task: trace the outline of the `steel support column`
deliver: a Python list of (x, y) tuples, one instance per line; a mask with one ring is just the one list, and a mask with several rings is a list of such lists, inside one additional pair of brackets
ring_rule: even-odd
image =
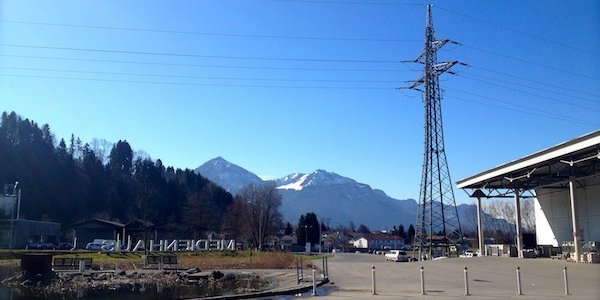
[(521, 221), (521, 213), (520, 196), (520, 192), (519, 188), (514, 190), (515, 194), (515, 207), (516, 235), (517, 253), (519, 258), (522, 258), (523, 256), (522, 234), (521, 230), (522, 226)]
[(479, 251), (479, 255), (485, 256), (486, 254), (485, 246), (484, 241), (483, 225), (482, 218), (482, 212), (481, 197), (477, 197), (477, 221), (478, 231)]
[(575, 254), (575, 261), (579, 263), (580, 257), (580, 241), (578, 217), (575, 194), (574, 178), (570, 178), (569, 183), (570, 202), (571, 210), (571, 215), (573, 231), (573, 238)]

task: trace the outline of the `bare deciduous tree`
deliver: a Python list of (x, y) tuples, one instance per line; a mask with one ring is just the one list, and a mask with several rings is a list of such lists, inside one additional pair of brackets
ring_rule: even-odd
[(244, 188), (240, 191), (229, 208), (223, 224), (223, 229), (227, 231), (231, 236), (243, 237), (247, 236), (252, 238), (254, 246), (260, 248), (265, 245), (266, 237), (273, 234), (283, 226), (282, 217), (279, 210), (281, 205), (281, 197), (274, 184), (262, 184), (260, 185), (251, 185)]
[(233, 200), (232, 204), (228, 207), (222, 223), (222, 230), (225, 235), (232, 239), (236, 240), (240, 240), (248, 238), (251, 234), (251, 230), (247, 221), (246, 203), (242, 197), (236, 196)]
[(91, 141), (90, 145), (93, 151), (100, 160), (104, 166), (108, 161), (110, 151), (114, 144), (104, 139), (99, 139), (95, 138)]

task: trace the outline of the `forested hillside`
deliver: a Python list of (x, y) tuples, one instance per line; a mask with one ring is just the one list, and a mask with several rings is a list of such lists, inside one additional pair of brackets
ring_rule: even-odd
[(0, 125), (0, 182), (13, 184), (17, 181), (22, 192), (21, 217), (34, 220), (44, 220), (60, 222), (65, 226), (81, 220), (96, 217), (124, 222), (132, 218), (139, 218), (159, 224), (165, 223), (178, 230), (190, 232), (219, 228), (225, 210), (232, 201), (232, 196), (222, 188), (190, 170), (182, 170), (164, 166), (160, 159), (154, 161), (148, 158), (135, 158), (131, 146), (124, 140), (114, 144), (106, 161), (102, 154), (96, 153), (89, 144), (84, 144), (73, 136), (68, 143), (63, 139), (57, 140), (47, 124), (40, 127), (34, 121), (22, 118), (15, 113), (3, 112)]

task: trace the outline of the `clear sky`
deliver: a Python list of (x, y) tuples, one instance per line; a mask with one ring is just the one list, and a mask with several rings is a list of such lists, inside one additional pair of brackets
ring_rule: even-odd
[[(124, 138), (135, 148), (178, 168), (194, 168), (218, 155), (267, 179), (295, 173), (323, 169), (356, 179), (399, 199), (418, 198), (423, 150), (423, 107), (419, 92), (395, 90), (421, 75), (420, 65), (401, 62), (415, 58), (422, 52), (425, 20), (425, 1), (362, 0), (307, 0), (53, 1), (0, 1), (0, 111), (13, 111), (40, 124), (48, 123), (58, 139), (74, 134), (87, 143), (95, 137), (113, 142)], [(463, 45), (449, 45), (438, 52), (439, 61), (458, 60), (470, 66), (454, 68), (456, 75), (446, 74), (441, 79), (447, 157), (453, 182), (487, 169), (600, 128), (600, 2), (596, 1), (433, 1), (433, 19), (437, 37), (450, 39)], [(458, 203), (470, 201), (462, 191), (455, 191)]]

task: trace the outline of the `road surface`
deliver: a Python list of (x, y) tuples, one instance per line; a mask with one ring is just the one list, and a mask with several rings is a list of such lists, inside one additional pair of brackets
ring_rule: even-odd
[[(400, 298), (475, 299), (557, 299), (565, 297), (564, 276), (563, 267), (567, 267), (570, 299), (600, 299), (600, 264), (583, 264), (569, 263), (563, 260), (555, 260), (542, 258), (534, 259), (524, 259), (504, 257), (453, 258), (433, 261), (413, 262), (387, 262), (383, 255), (342, 253), (328, 260), (330, 284), (326, 294), (321, 297), (327, 299), (396, 299)], [(424, 273), (426, 296), (421, 295), (420, 266), (424, 266)], [(371, 295), (372, 266), (375, 266), (376, 288), (377, 295)], [(470, 296), (465, 297), (464, 266), (468, 267), (468, 280)], [(522, 295), (517, 296), (517, 265), (520, 269)]]

